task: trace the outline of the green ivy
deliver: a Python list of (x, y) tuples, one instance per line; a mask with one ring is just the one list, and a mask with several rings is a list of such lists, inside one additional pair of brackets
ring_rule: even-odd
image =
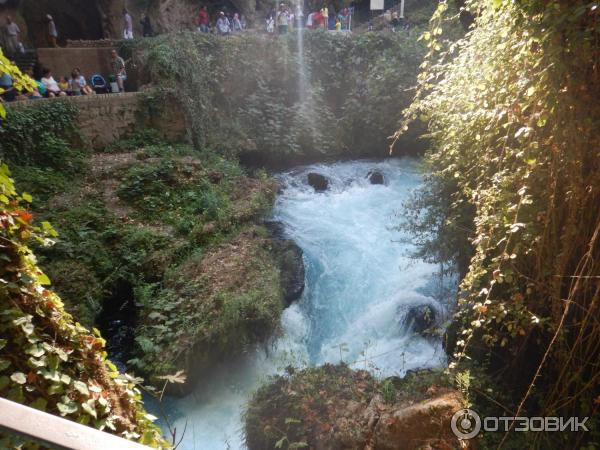
[[(0, 395), (5, 398), (131, 439), (155, 448), (165, 448), (169, 445), (163, 440), (159, 428), (152, 424), (153, 418), (144, 411), (137, 379), (125, 374), (120, 374), (107, 357), (104, 347), (105, 343), (97, 330), (89, 331), (74, 320), (64, 309), (61, 299), (47, 287), (51, 280), (37, 267), (36, 258), (27, 245), (34, 242), (38, 245), (50, 245), (58, 235), (47, 221), (38, 226), (33, 224), (33, 217), (27, 210), (32, 199), (28, 193), (18, 194), (7, 166), (3, 163), (0, 167), (0, 238), (3, 243), (1, 255), (0, 284)], [(0, 444), (4, 449), (23, 444), (19, 438), (1, 437)], [(28, 444), (28, 448), (38, 448), (33, 444)]]

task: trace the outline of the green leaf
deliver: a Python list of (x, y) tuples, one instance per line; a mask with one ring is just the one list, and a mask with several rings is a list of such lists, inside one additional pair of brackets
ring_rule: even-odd
[(60, 403), (62, 402), (57, 403), (57, 407), (62, 416), (72, 414), (78, 411), (78, 407), (77, 403), (70, 401), (66, 403)]
[(90, 395), (90, 393), (87, 386), (84, 382), (80, 381), (74, 381), (73, 386), (74, 388), (82, 394), (88, 396)]
[(14, 382), (21, 385), (26, 383), (26, 376), (24, 373), (20, 372), (16, 372), (12, 374), (10, 378)]
[(37, 277), (37, 281), (42, 285), (50, 285), (51, 283), (50, 279), (49, 278), (46, 274), (42, 273), (40, 273)]
[(90, 401), (87, 402), (83, 403), (82, 402), (81, 406), (84, 411), (91, 416), (95, 418), (97, 418), (97, 413), (95, 409), (90, 403)]

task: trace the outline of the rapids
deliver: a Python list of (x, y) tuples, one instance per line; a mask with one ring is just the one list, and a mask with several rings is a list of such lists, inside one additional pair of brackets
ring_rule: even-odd
[[(215, 450), (243, 448), (243, 406), (253, 391), (270, 375), (280, 372), (289, 364), (301, 366), (343, 361), (357, 368), (367, 369), (379, 376), (403, 375), (409, 369), (443, 366), (447, 362), (440, 338), (424, 338), (405, 329), (404, 319), (409, 306), (427, 304), (435, 311), (440, 324), (446, 320), (452, 280), (441, 278), (439, 267), (410, 258), (412, 236), (396, 228), (403, 215), (402, 204), (422, 181), (417, 159), (391, 159), (383, 161), (355, 161), (313, 165), (295, 169), (278, 175), (283, 189), (276, 202), (272, 219), (283, 223), (287, 236), (295, 240), (305, 253), (306, 285), (302, 298), (283, 312), (281, 334), (266, 347), (262, 346), (240, 358), (220, 366), (191, 394), (183, 399), (164, 399), (162, 407), (179, 436), (186, 430), (179, 449)], [(329, 177), (329, 191), (317, 194), (306, 182), (307, 172), (317, 172)], [(384, 173), (386, 185), (372, 185), (365, 176), (374, 169)], [(166, 433), (165, 420), (161, 424)]]

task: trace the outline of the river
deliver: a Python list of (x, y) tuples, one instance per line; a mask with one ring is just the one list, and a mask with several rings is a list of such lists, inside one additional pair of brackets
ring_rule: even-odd
[[(287, 365), (304, 366), (343, 361), (357, 368), (368, 369), (378, 376), (402, 375), (409, 369), (441, 366), (447, 362), (440, 338), (424, 338), (409, 331), (404, 325), (404, 317), (410, 306), (428, 304), (436, 311), (441, 324), (447, 317), (447, 298), (452, 286), (452, 280), (442, 280), (437, 266), (412, 259), (409, 254), (413, 248), (411, 236), (396, 227), (403, 215), (402, 204), (422, 181), (417, 159), (391, 159), (383, 161), (355, 161), (313, 165), (294, 169), (278, 175), (283, 188), (276, 202), (272, 219), (282, 222), (287, 235), (303, 249), (306, 272), (306, 286), (302, 298), (283, 312), (281, 334), (270, 344), (220, 366), (189, 395), (181, 399), (165, 399), (162, 406), (179, 435), (185, 430), (179, 450), (244, 449), (242, 413), (249, 396), (268, 376), (281, 371)], [(307, 172), (318, 172), (330, 178), (329, 191), (317, 194), (306, 182)], [(385, 185), (371, 185), (366, 176), (371, 169), (384, 173)]]

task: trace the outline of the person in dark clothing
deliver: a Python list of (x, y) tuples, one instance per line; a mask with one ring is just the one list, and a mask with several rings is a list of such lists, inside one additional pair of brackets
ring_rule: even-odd
[(154, 36), (154, 32), (151, 24), (149, 16), (147, 14), (143, 14), (142, 19), (140, 23), (142, 27), (142, 31), (143, 37), (150, 37)]

